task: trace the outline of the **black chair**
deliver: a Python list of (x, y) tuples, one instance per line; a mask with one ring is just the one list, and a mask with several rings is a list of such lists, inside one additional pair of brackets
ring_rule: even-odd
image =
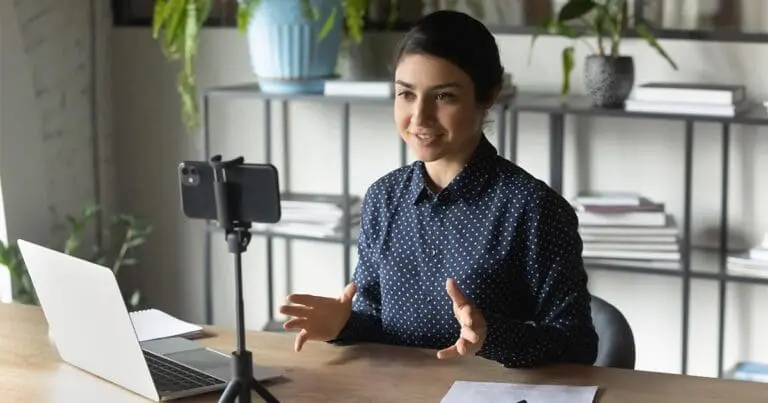
[(597, 360), (594, 365), (598, 366), (631, 369), (635, 367), (636, 354), (634, 336), (631, 328), (628, 322), (621, 312), (614, 306), (601, 298), (592, 295), (591, 304), (591, 309), (594, 326), (599, 337)]

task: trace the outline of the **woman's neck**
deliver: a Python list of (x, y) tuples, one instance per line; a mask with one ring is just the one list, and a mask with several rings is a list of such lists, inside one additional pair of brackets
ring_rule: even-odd
[(435, 161), (425, 163), (425, 167), (428, 175), (428, 180), (430, 187), (433, 192), (438, 192), (447, 187), (450, 182), (458, 175), (468, 162), (477, 147), (482, 136), (479, 136), (467, 142), (461, 153), (457, 153), (440, 159)]

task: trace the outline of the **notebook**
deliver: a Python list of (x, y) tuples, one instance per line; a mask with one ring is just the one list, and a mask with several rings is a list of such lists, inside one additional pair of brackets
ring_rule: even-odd
[(193, 338), (203, 336), (203, 329), (201, 326), (189, 323), (181, 320), (157, 309), (152, 308), (148, 309), (130, 312), (130, 316), (139, 342), (170, 337), (178, 337)]

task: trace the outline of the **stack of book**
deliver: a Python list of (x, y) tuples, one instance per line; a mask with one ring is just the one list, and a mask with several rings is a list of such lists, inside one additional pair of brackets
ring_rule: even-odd
[(632, 97), (625, 102), (625, 111), (633, 112), (675, 114), (732, 117), (747, 110), (751, 105), (748, 101), (745, 87), (740, 85), (731, 85), (684, 83), (651, 82), (639, 86), (634, 89)]
[(678, 228), (672, 216), (666, 212), (664, 204), (655, 202), (645, 197), (632, 193), (593, 193), (579, 195), (573, 203), (579, 220), (579, 230), (583, 243), (583, 256), (585, 264), (596, 264), (614, 266), (626, 266), (671, 269), (679, 269), (681, 258)]
[[(344, 206), (342, 195), (299, 193), (286, 193), (281, 195), (281, 220), (274, 224), (259, 224), (254, 227), (258, 230), (268, 230), (274, 233), (320, 238), (329, 237), (341, 237), (346, 229), (344, 225), (346, 212)], [(349, 199), (349, 221), (353, 239), (357, 236), (359, 228), (361, 212), (361, 197), (352, 194)]]
[(768, 277), (768, 233), (766, 233), (761, 243), (751, 248), (746, 253), (727, 257), (727, 270), (729, 274), (756, 277)]

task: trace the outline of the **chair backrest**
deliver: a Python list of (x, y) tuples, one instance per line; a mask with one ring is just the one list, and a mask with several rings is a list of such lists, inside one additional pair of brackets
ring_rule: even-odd
[(591, 309), (594, 326), (599, 337), (597, 360), (594, 365), (598, 366), (634, 369), (636, 356), (634, 336), (631, 327), (622, 313), (614, 306), (601, 298), (592, 295), (591, 304)]

